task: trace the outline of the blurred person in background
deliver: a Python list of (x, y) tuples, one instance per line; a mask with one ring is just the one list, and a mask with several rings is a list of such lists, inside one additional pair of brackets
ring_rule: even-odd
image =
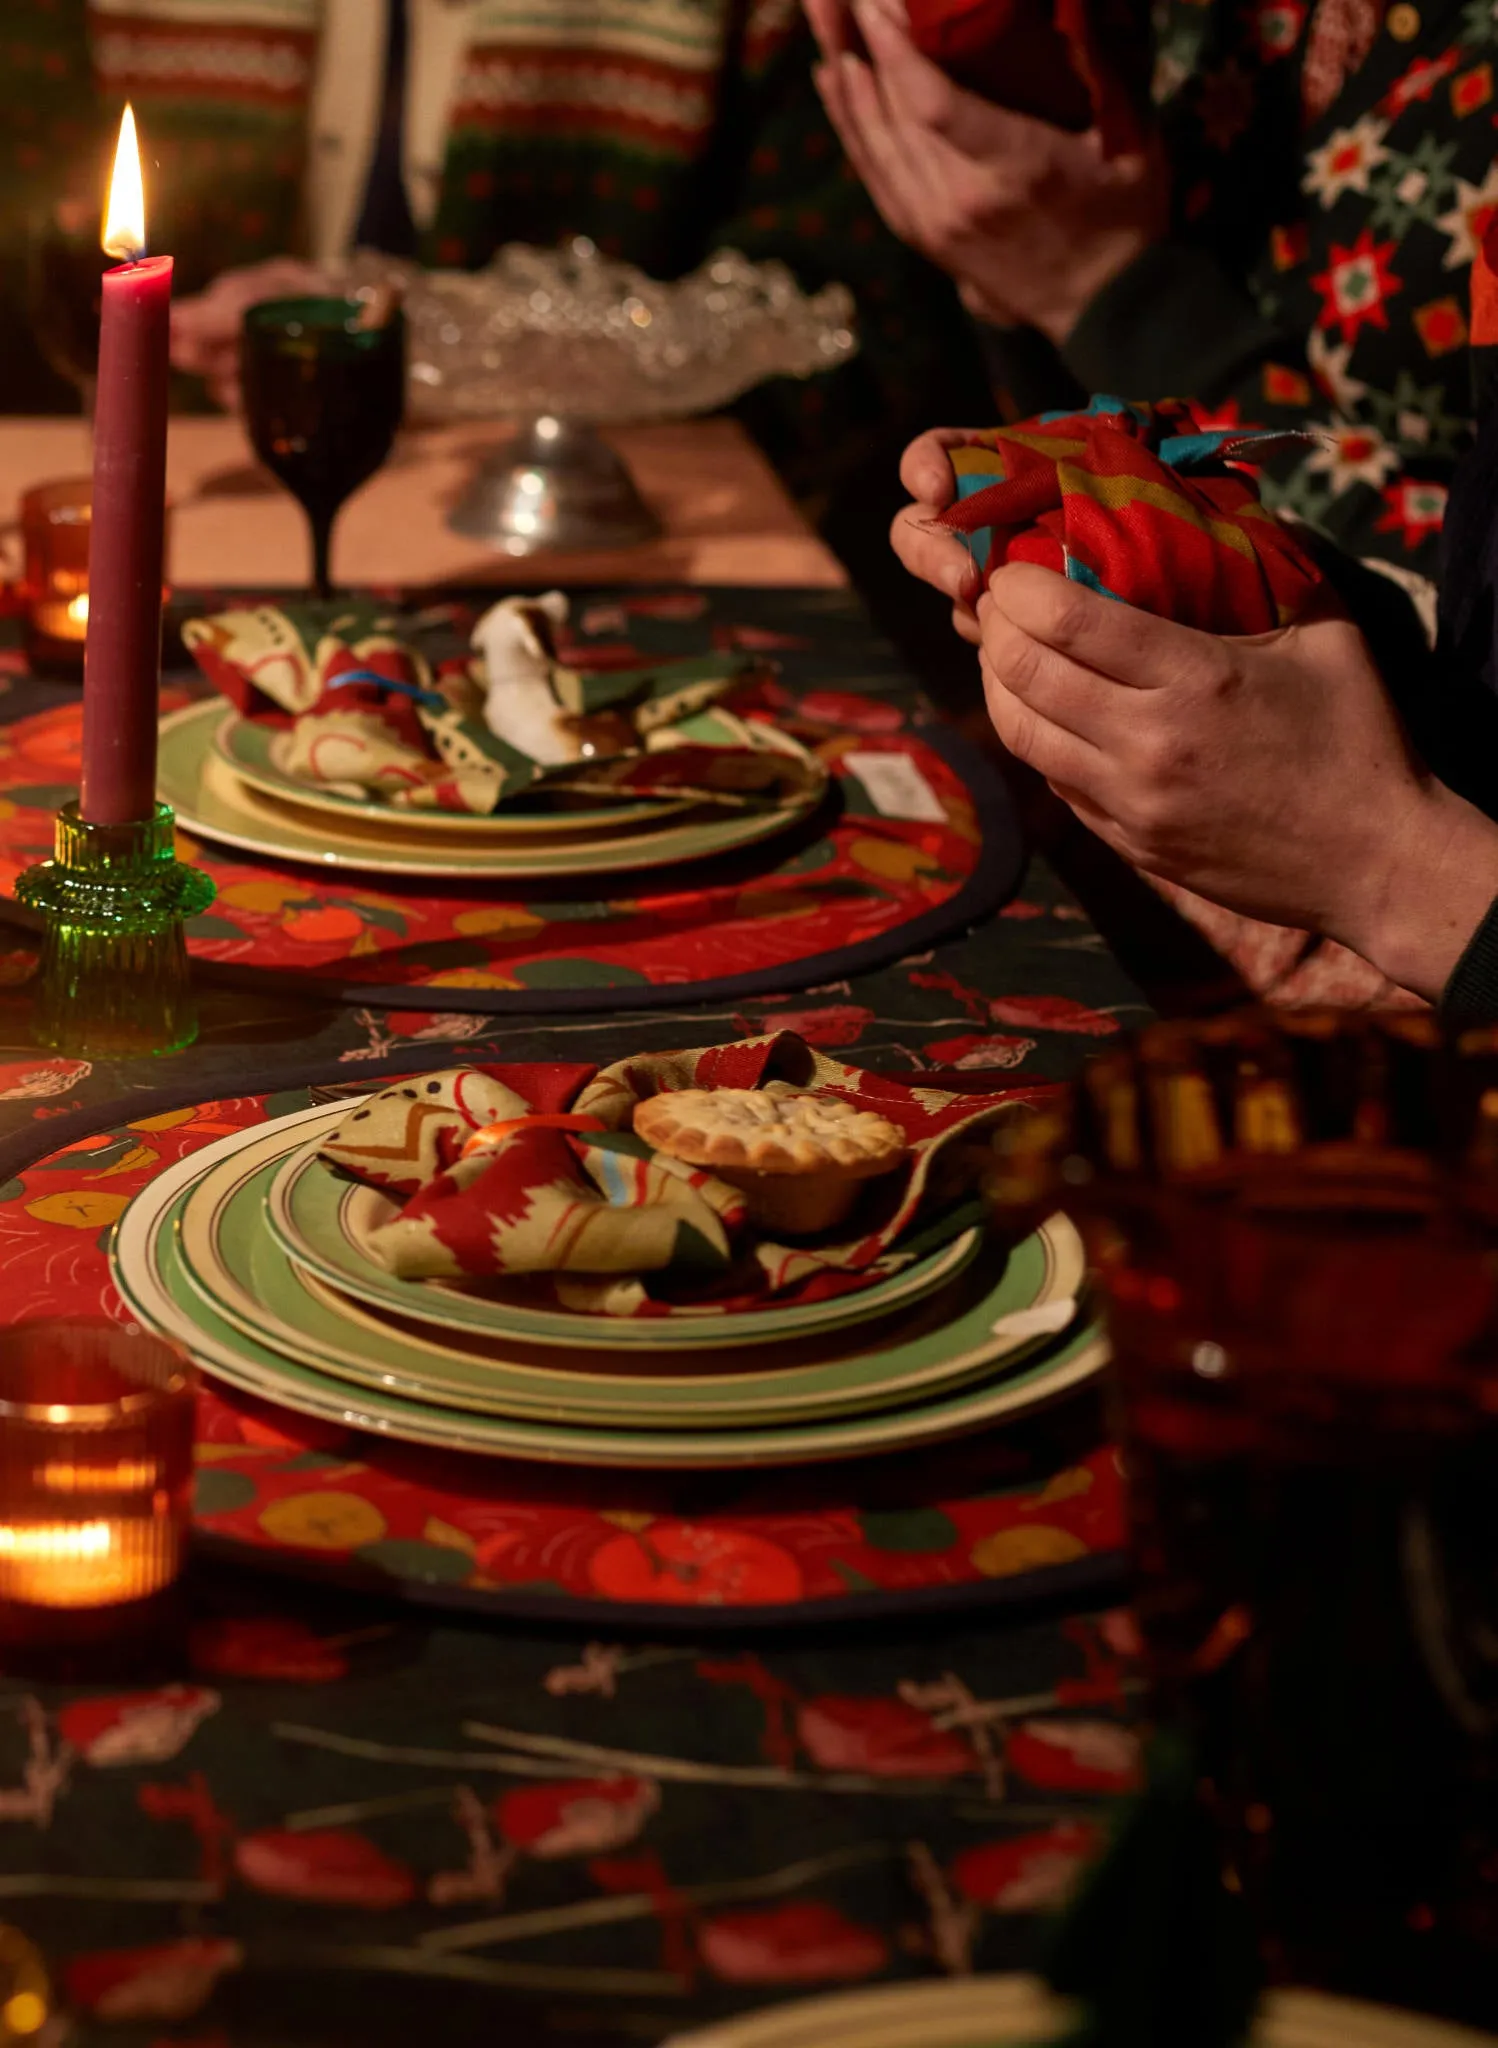
[[(1441, 644), (1433, 660), (1396, 584), (1434, 627), (1446, 507), (1493, 351), (1470, 345), (1480, 318), (1492, 343), (1498, 283), (1472, 264), (1498, 213), (1492, 7), (1388, 0), (1167, 0), (1155, 23), (1153, 84), (1132, 132), (1105, 133), (1094, 60), (1092, 122), (1049, 118), (993, 55), (1021, 12), (1007, 0), (807, 0), (823, 53), (817, 83), (847, 149), (891, 227), (952, 274), (1014, 391), (1007, 414), (1076, 407), (1091, 392), (1201, 400), (1212, 424), (1316, 425), (1318, 438), (1264, 465), (1264, 502), (1330, 538), (1321, 559), (1352, 620), (1326, 616), (1257, 641), (1194, 635), (1036, 572), (1003, 570), (984, 593), (964, 548), (932, 520), (955, 493), (947, 449), (962, 433), (925, 435), (903, 461), (913, 503), (895, 524), (895, 546), (912, 571), (956, 600), (957, 630), (979, 646), (989, 711), (999, 736), (1101, 842), (1160, 885), (1256, 989), (1307, 1001), (1324, 965), (1333, 1001), (1387, 1000), (1390, 980), (1437, 998), (1493, 890), (1490, 817), (1498, 816), (1497, 669), (1484, 637), (1491, 580), (1473, 613), (1471, 544), (1444, 578)], [(1465, 476), (1468, 509), (1491, 498), (1491, 455)]]
[[(974, 74), (974, 53), (1020, 11), (1004, 0), (806, 0), (823, 51), (817, 79), (831, 118), (889, 226), (955, 278), (966, 306), (985, 327), (1015, 416), (1107, 391), (1129, 399), (1197, 398), (1223, 423), (1322, 424), (1330, 441), (1270, 466), (1265, 501), (1320, 528), (1348, 552), (1432, 579), (1452, 466), (1472, 434), (1466, 284), (1477, 241), (1498, 203), (1493, 124), (1498, 22), (1486, 0), (1164, 0), (1153, 30), (1153, 83), (1135, 131), (1109, 154), (1098, 125), (1077, 133), (1028, 113), (1010, 75)], [(943, 468), (934, 448), (912, 458), (916, 493)], [(949, 580), (963, 569), (954, 549), (943, 558)]]
[(896, 439), (966, 406), (979, 418), (990, 410), (980, 357), (950, 283), (885, 227), (834, 137), (811, 83), (813, 43), (793, 0), (357, 0), (5, 0), (0, 30), (0, 266), (10, 409), (64, 401), (26, 356), (22, 244), (38, 213), (101, 188), (100, 165), (124, 100), (133, 101), (147, 155), (152, 244), (177, 258), (176, 363), (232, 403), (239, 321), (246, 303), (303, 287), (319, 263), (363, 245), (441, 268), (477, 268), (507, 240), (549, 245), (581, 235), (660, 278), (680, 275), (721, 245), (786, 262), (807, 289), (840, 279), (855, 291), (862, 353), (830, 378), (766, 388), (745, 402), (745, 417), (804, 499), (826, 503), (877, 428), (893, 468)]

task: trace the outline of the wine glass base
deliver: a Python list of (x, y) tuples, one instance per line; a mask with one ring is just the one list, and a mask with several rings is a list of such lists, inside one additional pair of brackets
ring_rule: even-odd
[(483, 465), (448, 518), (450, 530), (516, 557), (551, 551), (588, 551), (633, 546), (660, 536), (662, 526), (642, 498), (624, 462), (593, 427), (546, 415), (526, 423), (514, 441)]

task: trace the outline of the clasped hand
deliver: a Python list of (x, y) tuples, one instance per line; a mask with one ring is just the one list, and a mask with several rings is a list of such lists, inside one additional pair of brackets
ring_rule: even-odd
[[(815, 83), (850, 160), (890, 230), (955, 278), (970, 312), (997, 325), (1033, 327), (1061, 345), (1096, 294), (1166, 230), (1169, 180), (1161, 149), (1107, 159), (1096, 131), (1076, 135), (998, 106), (955, 85), (912, 43), (902, 0), (805, 0), (822, 55)], [(856, 25), (865, 55), (850, 49), (849, 21)]]
[(1250, 916), (1315, 931), (1349, 946), (1405, 987), (1435, 998), (1498, 887), (1498, 827), (1431, 776), (1413, 755), (1364, 638), (1352, 621), (1325, 607), (1270, 633), (1235, 638), (1204, 633), (1135, 609), (1033, 565), (1012, 563), (993, 574), (975, 609), (989, 715), (1004, 746), (1038, 772), (1091, 830), (1139, 869)]

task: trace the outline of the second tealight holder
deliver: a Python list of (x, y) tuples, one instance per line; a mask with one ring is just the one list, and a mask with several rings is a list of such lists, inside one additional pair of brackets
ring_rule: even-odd
[(117, 824), (90, 823), (71, 802), (57, 813), (53, 859), (26, 870), (16, 882), (16, 896), (45, 920), (33, 1031), (37, 1042), (59, 1052), (92, 1057), (127, 1057), (176, 1051), (194, 1042), (197, 1020), (183, 926), (213, 901), (216, 886), (204, 872), (176, 859), (172, 808), (159, 802), (149, 819)]
[(91, 522), (91, 480), (85, 477), (37, 486), (23, 495), (19, 511), (24, 554), (22, 590), (25, 596), (24, 647), (32, 673), (75, 680), (81, 679), (88, 612), (88, 563)]

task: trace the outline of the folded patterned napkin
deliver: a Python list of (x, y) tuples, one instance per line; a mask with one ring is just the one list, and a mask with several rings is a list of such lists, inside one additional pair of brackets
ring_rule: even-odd
[(963, 535), (984, 575), (1008, 561), (1035, 562), (1143, 610), (1207, 631), (1238, 635), (1267, 631), (1297, 616), (1322, 581), (1322, 572), (1296, 530), (1267, 511), (1240, 465), (1307, 436), (1205, 425), (1202, 409), (1187, 400), (1135, 405), (1099, 395), (1085, 412), (1052, 414), (984, 432), (949, 451), (959, 494), (939, 522)]
[[(469, 1280), (548, 1275), (563, 1307), (619, 1315), (703, 1314), (753, 1306), (769, 1298), (820, 1299), (872, 1284), (971, 1224), (975, 1156), (962, 1144), (1016, 1104), (1012, 1095), (974, 1096), (882, 1080), (824, 1057), (790, 1032), (720, 1046), (634, 1058), (601, 1070), (567, 1065), (465, 1067), (395, 1083), (349, 1114), (319, 1149), (323, 1160), (401, 1201), (401, 1208), (367, 1235), (369, 1254), (400, 1277)], [(775, 1082), (826, 1093), (897, 1124), (911, 1147), (902, 1168), (873, 1184), (840, 1241), (792, 1246), (754, 1236), (743, 1194), (702, 1169), (654, 1152), (631, 1132), (633, 1109), (644, 1098), (677, 1088), (759, 1088)], [(514, 1122), (512, 1127), (471, 1145), (477, 1131)]]
[(1149, 9), (1134, 0), (904, 0), (915, 45), (961, 85), (1005, 107), (1072, 131), (1097, 126), (1106, 156), (1143, 148), (1152, 46)]
[(770, 728), (726, 719), (727, 744), (688, 743), (674, 729), (679, 721), (715, 703), (764, 663), (762, 657), (729, 650), (637, 668), (584, 669), (557, 660), (551, 634), (565, 614), (566, 600), (555, 593), (538, 600), (503, 599), (478, 624), (471, 649), (442, 651), (440, 636), (424, 636), (374, 604), (238, 608), (188, 622), (182, 636), (204, 673), (243, 714), (279, 724), (273, 756), (284, 774), (336, 793), (375, 797), (398, 809), (433, 809), (489, 815), (520, 798), (542, 795), (625, 801), (645, 793), (736, 806), (784, 803), (803, 793), (814, 772), (800, 755), (776, 746)]

